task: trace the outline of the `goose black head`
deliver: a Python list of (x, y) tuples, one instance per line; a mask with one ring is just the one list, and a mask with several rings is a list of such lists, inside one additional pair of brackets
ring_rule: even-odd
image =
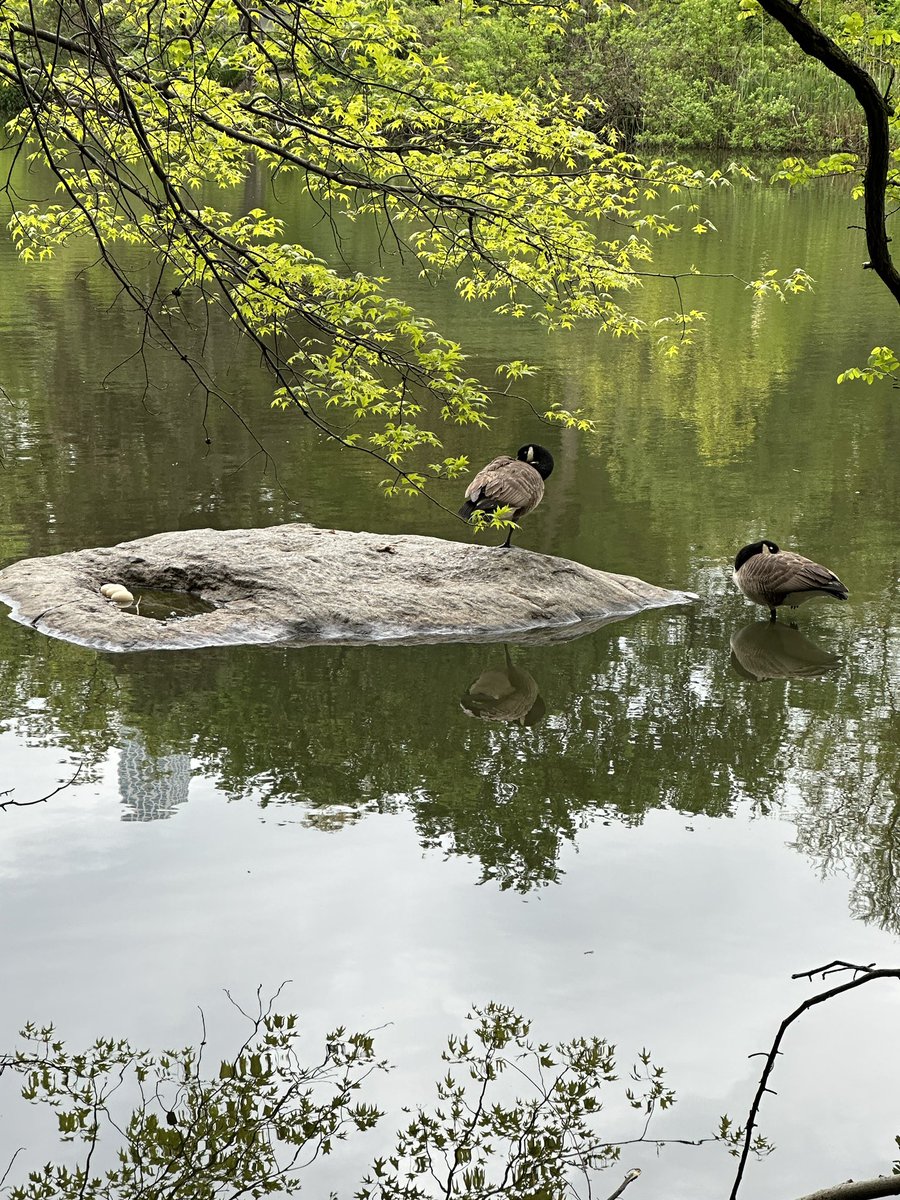
[(765, 539), (745, 546), (739, 551), (735, 559), (734, 570), (739, 570), (741, 566), (751, 558), (758, 554), (777, 554), (780, 548), (772, 541)]
[(547, 449), (539, 445), (531, 444), (520, 448), (517, 453), (517, 459), (527, 463), (537, 470), (543, 479), (547, 479), (553, 470), (554, 462), (553, 457)]

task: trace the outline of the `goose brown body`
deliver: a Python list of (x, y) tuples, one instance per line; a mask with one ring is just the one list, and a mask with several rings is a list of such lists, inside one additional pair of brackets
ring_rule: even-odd
[(795, 552), (782, 550), (773, 542), (764, 540), (742, 548), (736, 556), (733, 577), (736, 584), (748, 599), (769, 609), (773, 621), (776, 617), (776, 609), (781, 606), (795, 607), (817, 597), (846, 600), (849, 594), (847, 588), (831, 570)]
[[(537, 507), (544, 495), (544, 481), (553, 470), (553, 458), (545, 448), (535, 445), (521, 447), (516, 458), (503, 455), (492, 460), (476, 474), (465, 491), (465, 501), (457, 514), (467, 520), (476, 511), (490, 513), (507, 506), (511, 511), (511, 519), (517, 522)], [(512, 532), (510, 528), (504, 546), (509, 546)]]

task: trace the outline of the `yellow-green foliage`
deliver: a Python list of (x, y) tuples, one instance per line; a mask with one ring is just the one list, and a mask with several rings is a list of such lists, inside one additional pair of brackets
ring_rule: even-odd
[[(419, 33), (388, 0), (317, 0), (299, 7), (289, 0), (252, 11), (227, 0), (161, 0), (149, 14), (144, 0), (94, 0), (72, 14), (49, 2), (43, 33), (22, 0), (0, 0), (6, 50), (0, 51), (0, 71), (22, 88), (28, 106), (7, 127), (59, 179), (57, 201), (15, 211), (10, 225), (22, 258), (44, 260), (73, 238), (90, 238), (161, 338), (179, 350), (177, 318), (207, 305), (224, 307), (241, 333), (254, 339), (274, 379), (274, 405), (297, 407), (327, 435), (375, 454), (397, 470), (395, 486), (419, 491), (433, 474), (456, 475), (466, 463), (453, 452), (441, 456), (440, 424), (486, 425), (496, 390), (467, 375), (462, 348), (396, 295), (386, 279), (339, 270), (287, 238), (277, 217), (257, 207), (236, 214), (200, 201), (209, 184), (233, 187), (259, 163), (284, 183), (292, 176), (334, 220), (375, 219), (422, 276), (450, 275), (463, 299), (558, 330), (585, 320), (619, 337), (649, 332), (627, 306), (628, 292), (652, 274), (652, 242), (675, 233), (685, 211), (697, 234), (710, 228), (695, 212), (698, 192), (725, 180), (662, 159), (644, 162), (625, 152), (597, 103), (573, 98), (546, 80), (514, 97), (459, 80), (443, 56), (426, 51)], [(556, 37), (575, 7), (526, 5), (521, 18), (535, 36)], [(120, 256), (123, 247), (144, 247), (163, 267), (154, 291), (142, 290)], [(673, 316), (677, 337), (662, 334), (666, 351), (678, 350), (700, 314), (678, 312)], [(547, 419), (583, 429), (587, 421), (555, 403)], [(208, 380), (203, 363), (189, 360), (201, 383)], [(526, 365), (508, 364), (510, 382)]]

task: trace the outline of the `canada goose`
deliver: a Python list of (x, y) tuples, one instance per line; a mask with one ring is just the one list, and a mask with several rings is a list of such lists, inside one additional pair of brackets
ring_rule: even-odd
[(504, 646), (506, 666), (488, 668), (472, 683), (460, 700), (461, 707), (469, 714), (482, 720), (514, 723), (526, 726), (534, 725), (546, 714), (546, 708), (539, 692), (538, 685), (531, 674), (513, 663), (508, 648)]
[[(551, 453), (541, 446), (532, 444), (520, 448), (515, 459), (505, 456), (495, 458), (477, 473), (466, 490), (464, 503), (458, 511), (459, 516), (469, 519), (476, 510), (488, 513), (507, 506), (512, 510), (511, 517), (516, 522), (537, 507), (543, 497), (545, 480), (552, 472), (554, 463)], [(512, 527), (510, 527), (502, 547), (506, 548), (511, 545)]]
[(748, 599), (769, 609), (771, 622), (776, 620), (776, 608), (784, 604), (794, 608), (815, 597), (826, 597), (841, 600), (848, 599), (848, 590), (835, 574), (827, 568), (791, 551), (783, 551), (772, 541), (766, 539), (743, 547), (735, 558), (733, 580)]
[(730, 637), (731, 661), (736, 672), (745, 678), (756, 681), (819, 676), (839, 666), (841, 659), (811, 642), (797, 629), (782, 622), (761, 621), (749, 624)]

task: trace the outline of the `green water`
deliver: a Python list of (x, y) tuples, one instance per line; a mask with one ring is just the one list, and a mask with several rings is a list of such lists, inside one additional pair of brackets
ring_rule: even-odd
[[(192, 1037), (197, 1005), (294, 979), (287, 999), (315, 1029), (385, 1025), (395, 1104), (427, 1098), (441, 1040), (474, 1000), (503, 999), (544, 1023), (546, 1037), (598, 1032), (632, 1051), (649, 1042), (682, 1098), (659, 1137), (707, 1134), (723, 1110), (742, 1117), (756, 1076), (745, 1055), (764, 1047), (799, 994), (790, 973), (835, 958), (896, 964), (900, 914), (900, 675), (897, 640), (900, 403), (892, 390), (835, 384), (837, 373), (896, 335), (896, 311), (869, 272), (845, 192), (825, 187), (802, 195), (746, 190), (711, 201), (717, 237), (664, 249), (662, 262), (742, 275), (803, 264), (818, 281), (814, 296), (758, 305), (735, 279), (690, 280), (687, 303), (710, 314), (693, 347), (667, 365), (645, 344), (610, 342), (588, 330), (552, 338), (532, 327), (497, 321), (414, 279), (390, 258), (380, 267), (468, 349), (471, 372), (490, 380), (497, 362), (519, 356), (541, 366), (528, 398), (585, 407), (598, 427), (589, 437), (540, 427), (526, 407), (512, 401), (490, 432), (460, 437), (474, 464), (537, 439), (557, 458), (544, 503), (523, 525), (518, 544), (699, 593), (697, 605), (615, 623), (580, 641), (510, 650), (528, 705), (472, 712), (479, 678), (507, 667), (502, 645), (224, 650), (111, 657), (53, 641), (7, 620), (0, 622), (2, 788), (20, 802), (44, 796), (81, 766), (75, 783), (44, 804), (3, 813), (0, 1047), (26, 1018), (53, 1019), (73, 1041), (107, 1032), (161, 1045)], [(3, 244), (0, 304), (0, 563), (179, 528), (252, 526), (302, 518), (324, 527), (468, 536), (444, 511), (420, 502), (382, 500), (379, 466), (320, 442), (299, 416), (270, 412), (268, 381), (231, 329), (212, 328), (209, 357), (253, 435), (226, 409), (191, 393), (188, 378), (158, 351), (133, 360), (139, 327), (110, 284), (79, 250), (60, 262), (25, 269)], [(781, 1103), (763, 1113), (779, 1152), (754, 1169), (746, 1195), (792, 1194), (889, 1169), (900, 1120), (894, 1099), (897, 1014), (882, 997), (863, 998), (827, 1018), (780, 1070)], [(851, 589), (850, 604), (801, 608), (795, 629), (770, 630), (729, 581), (735, 549), (764, 535), (830, 565)], [(639, 1160), (673, 1197), (719, 1194), (731, 1164), (719, 1149)], [(824, 1105), (823, 1043), (843, 1046), (854, 1129)], [(375, 269), (380, 251), (370, 229), (348, 228), (342, 252), (356, 267)], [(329, 1184), (350, 1195), (368, 1151), (334, 1166)], [(663, 283), (640, 298), (648, 313), (674, 306)], [(45, 1162), (52, 1141), (30, 1131), (30, 1159)], [(7, 1095), (3, 1115), (15, 1132), (20, 1108)], [(450, 509), (460, 501), (458, 483), (438, 493)], [(302, 226), (310, 214), (287, 201), (288, 216)]]

